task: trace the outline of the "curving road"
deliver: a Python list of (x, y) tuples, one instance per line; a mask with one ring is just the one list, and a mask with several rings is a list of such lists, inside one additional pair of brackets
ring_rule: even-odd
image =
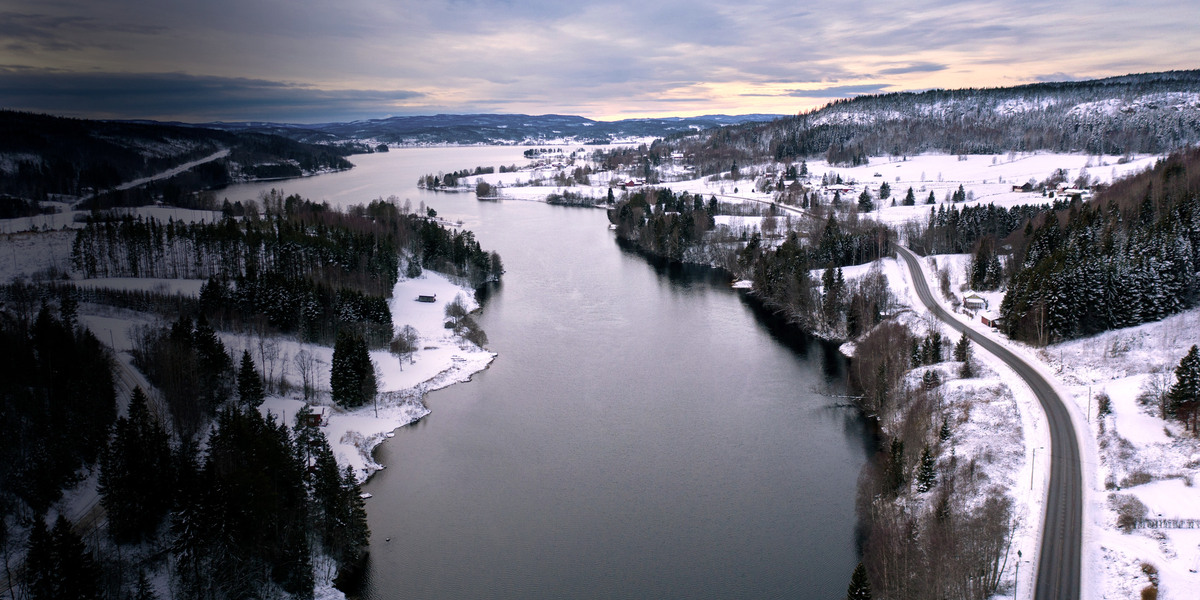
[(1029, 385), (1043, 408), (1049, 424), (1051, 469), (1046, 501), (1041, 548), (1033, 597), (1038, 600), (1062, 599), (1077, 600), (1080, 596), (1082, 537), (1082, 470), (1076, 434), (1068, 410), (1049, 382), (1031, 366), (1001, 345), (968, 327), (945, 311), (935, 300), (914, 253), (896, 243), (897, 253), (908, 264), (916, 291), (924, 304), (941, 320), (960, 332), (965, 332), (971, 340), (1006, 363)]

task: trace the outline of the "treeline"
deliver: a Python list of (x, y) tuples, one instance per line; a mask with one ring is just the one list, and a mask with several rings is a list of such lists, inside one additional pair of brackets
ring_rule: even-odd
[(53, 208), (43, 208), (37, 201), (11, 196), (4, 196), (0, 195), (0, 219), (8, 219), (33, 216), (55, 212)]
[[(868, 597), (896, 599), (958, 598), (984, 600), (994, 595), (1006, 566), (1012, 528), (1012, 502), (1000, 487), (992, 485), (975, 457), (957, 455), (954, 436), (957, 423), (946, 410), (939, 366), (945, 359), (945, 342), (934, 332), (920, 339), (898, 322), (885, 321), (858, 340), (850, 378), (861, 395), (860, 406), (880, 424), (879, 448), (869, 461), (859, 481), (857, 512), (862, 534), (863, 573), (855, 573), (850, 589), (870, 590)], [(972, 376), (970, 344), (964, 337), (953, 350), (960, 377)]]
[(706, 204), (702, 196), (684, 192), (678, 195), (666, 188), (650, 188), (639, 190), (620, 200), (608, 213), (609, 219), (616, 227), (617, 237), (634, 245), (643, 252), (675, 262), (683, 262), (685, 251), (691, 247), (701, 243), (706, 233), (713, 228), (713, 212), (716, 208), (715, 198)]
[[(647, 188), (625, 196), (608, 212), (619, 239), (650, 255), (674, 262), (690, 262), (719, 267), (752, 281), (754, 292), (769, 306), (811, 330), (834, 337), (854, 336), (878, 322), (891, 303), (881, 274), (848, 286), (837, 267), (867, 263), (890, 254), (891, 230), (875, 222), (850, 218), (841, 220), (831, 211), (824, 221), (804, 220), (796, 225), (806, 233), (780, 226), (775, 207), (768, 207), (759, 230), (740, 238), (725, 227), (714, 227), (714, 219), (723, 209), (714, 196), (706, 202), (702, 196), (687, 193), (675, 194), (669, 189)], [(779, 226), (782, 241), (777, 243), (764, 238), (765, 233), (773, 235)], [(814, 282), (811, 272), (824, 269), (823, 282)]]
[(1200, 150), (1194, 149), (1171, 155), (1143, 174), (1117, 182), (1093, 201), (1039, 217), (1011, 241), (1015, 249), (1011, 260), (1015, 271), (1000, 309), (1004, 331), (1015, 338), (1042, 344), (1160, 319), (1196, 305), (1200, 284)]
[(199, 310), (217, 326), (243, 328), (264, 322), (277, 331), (300, 334), (306, 340), (329, 342), (344, 323), (363, 331), (375, 346), (391, 339), (391, 314), (386, 301), (398, 279), (402, 256), (406, 258), (406, 275), (417, 277), (423, 267), (445, 272), (477, 286), (499, 278), (503, 270), (499, 255), (483, 251), (471, 232), (451, 230), (430, 219), (405, 212), (397, 203), (378, 200), (343, 213), (298, 197), (273, 192), (264, 198), (264, 215), (244, 210), (245, 218), (226, 217), (215, 223), (189, 223), (130, 217), (88, 222), (77, 234), (72, 250), (73, 266), (87, 277), (150, 277), (207, 279), (200, 297)]
[[(459, 181), (471, 176), (478, 176), (486, 174), (491, 174), (495, 172), (495, 167), (491, 166), (477, 166), (472, 170), (464, 169), (448, 173), (439, 173), (438, 175), (426, 174), (418, 179), (418, 187), (423, 189), (450, 188), (456, 187), (461, 184), (467, 184)], [(501, 173), (505, 172), (505, 168), (501, 166)]]
[[(1005, 88), (944, 90), (867, 95), (836, 101), (813, 111), (764, 123), (743, 123), (697, 133), (686, 132), (670, 135), (646, 148), (626, 150), (624, 156), (614, 155), (606, 167), (624, 166), (635, 172), (657, 165), (676, 151), (685, 154), (700, 177), (729, 171), (732, 164), (752, 164), (773, 160), (786, 163), (821, 156), (831, 163), (850, 166), (865, 164), (873, 156), (901, 156), (932, 152), (959, 154), (993, 154), (1042, 150), (1114, 155), (1141, 153), (1164, 153), (1200, 141), (1200, 113), (1191, 101), (1200, 72), (1194, 70), (1126, 76), (1093, 81), (1046, 83)], [(1101, 109), (1116, 104), (1121, 110)]]
[(944, 203), (935, 210), (931, 207), (928, 221), (922, 226), (914, 225), (908, 227), (906, 238), (910, 248), (922, 254), (959, 254), (972, 252), (980, 240), (986, 237), (1001, 241), (1011, 233), (1020, 229), (1030, 220), (1048, 210), (1062, 210), (1070, 206), (1070, 199), (1059, 199), (1050, 204), (1013, 206), (1008, 208), (997, 207), (993, 204), (958, 207), (952, 204), (947, 208)]

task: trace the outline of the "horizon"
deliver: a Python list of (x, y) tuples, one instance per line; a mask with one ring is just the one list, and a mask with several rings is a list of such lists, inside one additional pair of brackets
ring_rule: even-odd
[(166, 6), (147, 0), (120, 0), (102, 5), (72, 0), (49, 4), (37, 0), (11, 0), (0, 21), (0, 107), (80, 118), (208, 123), (252, 121), (309, 124), (445, 114), (574, 114), (598, 121), (747, 114), (794, 115), (858, 95), (945, 89), (1003, 87), (1195, 68), (1200, 56), (1200, 41), (1178, 23), (1200, 22), (1200, 6), (1152, 0), (1131, 6), (1120, 0), (1048, 6), (1026, 0), (1000, 5), (979, 1), (921, 0), (900, 11), (880, 2), (843, 3), (821, 0), (803, 7), (775, 0), (731, 8), (715, 0), (661, 2), (650, 6), (628, 0), (569, 5), (549, 1), (467, 0), (422, 3), (357, 0), (336, 7), (308, 6), (301, 12), (269, 0)]

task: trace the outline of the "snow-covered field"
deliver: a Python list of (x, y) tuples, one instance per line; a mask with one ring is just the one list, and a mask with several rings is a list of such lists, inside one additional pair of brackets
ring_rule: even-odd
[[(839, 177), (854, 190), (841, 198), (848, 204), (853, 204), (863, 189), (870, 190), (878, 206), (877, 210), (859, 216), (895, 224), (928, 217), (930, 205), (924, 204), (932, 191), (937, 204), (949, 203), (949, 196), (962, 185), (969, 199), (958, 206), (995, 204), (1000, 207), (1051, 202), (1039, 193), (1013, 192), (1013, 186), (1044, 181), (1061, 168), (1071, 183), (1084, 174), (1091, 182), (1104, 184), (1151, 167), (1159, 156), (1138, 155), (1127, 158), (1109, 155), (1101, 156), (1072, 153), (1031, 152), (990, 155), (968, 155), (926, 154), (903, 157), (872, 157), (867, 164), (854, 167), (834, 166), (821, 159), (806, 162), (809, 172), (808, 187), (820, 190), (822, 176)], [(472, 185), (479, 180), (500, 186), (497, 193), (501, 199), (544, 200), (547, 195), (568, 190), (602, 200), (611, 182), (628, 180), (627, 176), (610, 172), (595, 173), (590, 178), (590, 185), (553, 186), (553, 176), (565, 170), (568, 174), (573, 167), (559, 169), (541, 167), (509, 173), (472, 176), (467, 179)], [(655, 186), (671, 188), (674, 192), (715, 196), (724, 202), (771, 203), (775, 193), (757, 191), (754, 176), (738, 179), (689, 178), (683, 167), (665, 165), (659, 169), (667, 181)], [(750, 174), (782, 173), (785, 166), (773, 163), (745, 166), (741, 172)], [(892, 206), (892, 201), (899, 205), (910, 186), (917, 198), (914, 206)], [(891, 187), (891, 196), (883, 202), (878, 201), (879, 187), (885, 182)], [(823, 202), (829, 203), (833, 192), (826, 192)], [(544, 184), (533, 186), (528, 184), (538, 179)]]
[[(1074, 395), (1077, 406), (1088, 414), (1087, 430), (1099, 451), (1092, 488), (1096, 509), (1093, 520), (1094, 540), (1104, 558), (1091, 575), (1103, 578), (1105, 598), (1125, 598), (1135, 596), (1150, 582), (1141, 565), (1150, 563), (1158, 572), (1161, 598), (1196, 598), (1200, 593), (1200, 528), (1138, 528), (1126, 533), (1118, 524), (1118, 506), (1131, 496), (1144, 505), (1147, 519), (1200, 519), (1200, 489), (1194, 486), (1200, 478), (1200, 440), (1176, 421), (1162, 419), (1157, 393), (1174, 381), (1173, 370), (1191, 346), (1200, 342), (1200, 309), (1194, 309), (1159, 322), (1108, 332), (1089, 338), (1052, 345), (1037, 353)], [(1103, 392), (1111, 398), (1112, 415), (1099, 416), (1097, 396)]]

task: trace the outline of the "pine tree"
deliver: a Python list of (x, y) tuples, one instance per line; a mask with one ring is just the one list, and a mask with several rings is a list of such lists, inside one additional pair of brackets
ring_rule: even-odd
[(361, 406), (364, 402), (361, 392), (353, 355), (356, 347), (356, 339), (346, 330), (339, 331), (335, 342), (333, 356), (331, 362), (331, 370), (330, 379), (332, 399), (339, 405), (350, 408)]
[(930, 448), (927, 444), (923, 449), (917, 475), (917, 491), (923, 493), (929, 491), (936, 483), (936, 461), (933, 456)]
[(879, 195), (881, 200), (885, 200), (890, 197), (891, 192), (890, 185), (885, 181), (880, 185)]
[(255, 367), (253, 359), (248, 351), (244, 349), (237, 378), (239, 396), (243, 405), (253, 408), (257, 408), (265, 398), (262, 379)]
[(926, 204), (931, 205), (935, 204), (936, 202), (936, 197), (934, 192), (932, 191), (931, 190), (927, 198)]
[(1196, 428), (1197, 409), (1200, 405), (1200, 357), (1197, 345), (1193, 345), (1187, 354), (1180, 362), (1174, 371), (1176, 380), (1168, 392), (1168, 405), (1171, 412), (1185, 424), (1185, 428)]
[(865, 213), (874, 210), (874, 204), (868, 190), (864, 189), (858, 199), (858, 211)]
[(915, 205), (915, 194), (913, 188), (909, 187), (903, 200), (903, 205), (907, 206), (911, 206)]
[(944, 442), (950, 439), (952, 433), (950, 428), (948, 419), (944, 417), (940, 428), (938, 437), (940, 442)]
[(922, 377), (923, 386), (927, 389), (932, 389), (941, 385), (941, 378), (938, 372), (935, 370), (930, 369), (925, 371)]
[(860, 562), (853, 572), (851, 580), (847, 590), (846, 600), (872, 600), (872, 595), (869, 580), (864, 565)]
[(954, 354), (955, 360), (959, 362), (967, 362), (970, 356), (970, 341), (965, 330), (956, 346), (955, 345)]
[(175, 469), (168, 434), (150, 414), (147, 407), (147, 398), (140, 388), (135, 388), (131, 398), (128, 417), (121, 417), (116, 424), (112, 441), (102, 455), (99, 482), (101, 501), (108, 518), (110, 536), (119, 543), (136, 543), (152, 537), (171, 507), (174, 494)]
[(49, 532), (43, 517), (36, 517), (32, 526), (29, 540), (29, 544), (24, 566), (25, 570), (26, 588), (30, 598), (36, 600), (57, 598), (56, 589), (55, 559)]
[(26, 575), (27, 589), (30, 600), (53, 600), (68, 599), (91, 600), (100, 598), (98, 584), (101, 574), (79, 535), (75, 533), (68, 521), (60, 514), (53, 527), (48, 533), (43, 518), (36, 518), (31, 534), (29, 550), (26, 561)]

